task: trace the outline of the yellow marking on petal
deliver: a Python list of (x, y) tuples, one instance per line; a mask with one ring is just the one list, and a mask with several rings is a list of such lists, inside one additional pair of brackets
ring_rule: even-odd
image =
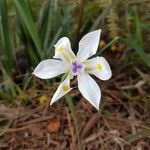
[(65, 49), (64, 46), (65, 45), (61, 45), (58, 49), (58, 51), (62, 53)]
[(102, 70), (102, 68), (101, 64), (97, 64), (97, 70), (100, 71)]
[(69, 62), (75, 58), (75, 56), (73, 54), (66, 49), (65, 49), (64, 45), (62, 45), (58, 48), (57, 49), (57, 50), (60, 54), (61, 52), (61, 59), (64, 61), (68, 63), (71, 63)]
[(62, 89), (63, 89), (64, 92), (66, 92), (71, 88), (67, 85), (63, 85)]

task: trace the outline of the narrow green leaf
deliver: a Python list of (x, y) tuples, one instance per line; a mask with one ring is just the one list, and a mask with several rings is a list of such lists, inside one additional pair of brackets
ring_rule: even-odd
[(45, 0), (42, 5), (38, 15), (37, 22), (38, 31), (40, 32), (40, 37), (42, 45), (42, 49), (43, 47), (45, 49), (44, 45), (46, 32), (47, 28), (47, 22), (49, 21), (48, 18), (49, 11), (50, 7), (50, 0)]
[(103, 11), (97, 18), (94, 23), (90, 29), (90, 31), (94, 30), (98, 27), (100, 22), (107, 16), (109, 12), (111, 7), (112, 7), (112, 5), (108, 5)]
[(13, 119), (10, 119), (8, 123), (7, 122), (7, 126), (6, 124), (4, 128), (0, 128), (0, 137), (1, 137), (6, 133), (8, 132), (9, 128), (12, 123)]
[(77, 134), (78, 142), (78, 149), (80, 149), (80, 143), (79, 132), (78, 125), (75, 113), (74, 108), (75, 110), (74, 106), (73, 101), (70, 95), (68, 94), (66, 95), (65, 96), (66, 103), (67, 103), (72, 116), (75, 126)]
[(37, 23), (38, 30), (39, 29), (43, 26), (42, 25), (44, 20), (47, 13), (47, 12), (49, 5), (48, 4), (49, 0), (45, 0), (41, 7), (39, 11)]
[[(49, 49), (51, 50), (53, 46), (56, 42), (60, 36), (61, 33), (63, 28), (61, 27), (60, 27), (53, 39), (53, 40), (50, 44)], [(50, 51), (49, 50), (48, 55), (51, 55), (53, 53)]]
[(4, 65), (7, 70), (8, 73), (9, 71), (9, 75), (10, 74), (12, 66), (13, 66), (13, 50), (11, 40), (10, 26), (8, 25), (10, 24), (9, 21), (8, 12), (6, 0), (0, 0), (0, 4), (1, 18), (1, 37), (3, 40), (2, 39), (3, 43), (2, 43), (4, 58), (3, 56), (4, 60)]
[(14, 88), (15, 86), (17, 93), (18, 91), (19, 99), (20, 100), (22, 105), (26, 105), (28, 101), (28, 97), (27, 96), (24, 92), (18, 85), (14, 83)]
[(50, 34), (51, 30), (52, 23), (50, 22), (52, 22), (53, 10), (52, 12), (53, 6), (53, 0), (49, 0), (48, 2), (49, 6), (47, 20), (46, 19), (47, 22), (46, 27), (46, 31), (44, 41), (44, 48), (47, 48), (49, 41)]
[(29, 8), (30, 8), (26, 2), (25, 0), (20, 0), (22, 1), (17, 0), (13, 0), (14, 5), (15, 7), (20, 20), (22, 20), (24, 23), (29, 33), (30, 34), (35, 45), (37, 50), (37, 52), (40, 58), (42, 58), (41, 43), (38, 33), (37, 29), (33, 20), (31, 12)]
[(0, 63), (0, 70), (2, 71), (4, 86), (4, 91), (7, 91), (9, 93), (10, 92), (12, 96), (16, 96), (16, 92), (14, 88), (13, 82), (10, 76), (5, 69), (1, 62)]
[(136, 9), (134, 9), (135, 19), (136, 32), (135, 35), (136, 39), (135, 37), (136, 41), (141, 48), (143, 47), (142, 44), (142, 40), (141, 27), (141, 23), (137, 12)]
[(136, 51), (139, 56), (140, 58), (141, 56), (141, 58), (150, 69), (150, 55), (145, 53), (143, 50), (137, 43), (134, 39), (130, 37), (128, 42), (129, 46), (136, 50)]

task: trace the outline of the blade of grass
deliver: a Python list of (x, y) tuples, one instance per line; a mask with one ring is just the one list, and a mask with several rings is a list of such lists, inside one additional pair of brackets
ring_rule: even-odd
[[(53, 39), (53, 40), (50, 44), (49, 48), (47, 49), (51, 50), (53, 46), (56, 42), (60, 36), (61, 32), (62, 34), (62, 29), (64, 28), (60, 27), (55, 36)], [(48, 56), (51, 56), (52, 54), (52, 52), (50, 51), (46, 51), (48, 52)]]
[(142, 42), (141, 27), (141, 23), (137, 13), (135, 9), (134, 11), (135, 21), (135, 29), (136, 27), (135, 31), (136, 30), (135, 36), (133, 39), (129, 26), (129, 19), (128, 21), (129, 15), (129, 0), (127, 0), (125, 4), (126, 19), (127, 35), (126, 39), (122, 39), (126, 44), (127, 46), (128, 44), (128, 47), (135, 49), (137, 54), (139, 55), (145, 64), (149, 67), (150, 67), (150, 55), (145, 53), (142, 47)]
[[(29, 65), (30, 63), (33, 67), (34, 66), (39, 62), (39, 55), (37, 53), (35, 46), (33, 46), (33, 43), (29, 34), (22, 20), (18, 21), (20, 20), (17, 21), (18, 25), (17, 23), (18, 28), (15, 30), (17, 30), (19, 34), (18, 35), (19, 40), (22, 40), (20, 41), (23, 45), (22, 50), (24, 50), (27, 60), (28, 58)], [(20, 46), (20, 45), (19, 43), (17, 46), (18, 50)]]
[(95, 30), (99, 25), (100, 22), (107, 16), (109, 12), (111, 7), (112, 7), (112, 5), (108, 5), (103, 11), (97, 18), (92, 26), (89, 31)]
[[(46, 49), (48, 45), (46, 47), (46, 43), (45, 39), (47, 38), (46, 33), (49, 37), (50, 32), (49, 34), (47, 33), (48, 29), (48, 28), (52, 28), (48, 26), (48, 23), (52, 21), (50, 20), (49, 21), (48, 15), (49, 17), (49, 12), (51, 8), (50, 7), (52, 1), (48, 0), (47, 0), (45, 1), (44, 2), (40, 10), (38, 17), (37, 23), (38, 29), (40, 33), (40, 37), (42, 45), (42, 48), (45, 49)], [(53, 18), (49, 18), (51, 19)]]
[(53, 7), (54, 3), (53, 5), (54, 1), (53, 0), (49, 0), (48, 2), (49, 6), (47, 20), (46, 29), (44, 41), (44, 48), (47, 48), (49, 40), (51, 29), (52, 24), (51, 21), (52, 23), (53, 9), (52, 11)]
[(9, 75), (5, 69), (1, 62), (0, 63), (0, 70), (2, 71), (4, 86), (4, 91), (11, 92), (12, 97), (13, 96), (16, 96), (16, 92), (14, 88), (13, 83), (10, 76)]
[(68, 93), (66, 96), (65, 94), (65, 98), (66, 102), (67, 103), (72, 116), (76, 130), (77, 134), (78, 142), (78, 149), (80, 150), (81, 148), (80, 140), (79, 133), (78, 125), (75, 113), (74, 109), (75, 110), (72, 98), (71, 97)]
[(21, 104), (25, 105), (27, 102), (28, 97), (27, 96), (21, 88), (15, 83), (14, 83), (5, 70), (2, 70), (3, 74), (3, 76), (5, 75), (4, 81), (3, 84), (1, 83), (4, 87), (4, 89), (0, 90), (0, 97), (4, 99), (5, 100), (12, 101), (12, 98), (16, 96), (18, 93), (19, 99), (21, 102)]
[(7, 126), (6, 124), (4, 128), (0, 128), (0, 137), (2, 137), (6, 132), (7, 134), (7, 130), (8, 131), (11, 124), (13, 120), (14, 119), (10, 119), (7, 124)]
[[(0, 98), (3, 100), (5, 100), (5, 102), (13, 102), (12, 101), (13, 96), (8, 92), (7, 92), (2, 89), (1, 91), (0, 89)], [(7, 100), (8, 101), (6, 101), (6, 100)]]
[(23, 90), (16, 84), (14, 82), (9, 75), (5, 70), (5, 69), (1, 63), (0, 64), (0, 68), (2, 72), (3, 76), (4, 84), (4, 91), (8, 93), (9, 93), (10, 97), (2, 91), (2, 93), (0, 90), (0, 96), (3, 97), (8, 97), (8, 101), (9, 100), (11, 96), (12, 96), (12, 97), (17, 95), (18, 92), (18, 94), (22, 104), (26, 104), (27, 100), (27, 97)]
[(15, 87), (17, 92), (19, 96), (19, 101), (20, 99), (21, 104), (25, 106), (26, 105), (28, 101), (28, 97), (27, 96), (24, 92), (18, 85), (14, 83), (14, 87)]
[(41, 7), (39, 11), (37, 23), (38, 30), (39, 29), (42, 27), (42, 24), (47, 13), (48, 7), (49, 6), (48, 3), (49, 0), (45, 0)]
[(33, 20), (31, 12), (29, 8), (31, 8), (27, 5), (30, 3), (26, 3), (25, 0), (17, 1), (19, 0), (13, 0), (13, 3), (15, 7), (20, 20), (22, 20), (22, 21), (26, 27), (30, 35), (31, 36), (37, 50), (37, 52), (39, 56), (39, 58), (42, 58), (41, 43), (37, 30), (37, 29)]
[(1, 33), (1, 38), (3, 38), (3, 42), (2, 44), (3, 48), (4, 60), (4, 65), (7, 70), (8, 73), (9, 71), (9, 75), (11, 73), (11, 69), (13, 65), (13, 51), (12, 46), (11, 39), (10, 35), (11, 36), (9, 24), (9, 21), (8, 12), (6, 0), (0, 0), (0, 6), (1, 16), (1, 20), (2, 30), (0, 30), (4, 33)]
[(140, 56), (143, 61), (143, 63), (144, 61), (146, 65), (150, 68), (150, 60), (149, 62), (150, 58), (150, 55), (145, 53), (143, 50), (137, 43), (134, 39), (130, 37), (128, 42), (128, 44), (126, 40), (126, 42), (129, 46), (136, 50), (136, 51), (139, 56), (139, 58)]
[(143, 47), (142, 44), (142, 40), (141, 27), (141, 23), (137, 12), (136, 9), (134, 9), (135, 19), (136, 32), (135, 35), (136, 39), (135, 37), (136, 41), (141, 48)]

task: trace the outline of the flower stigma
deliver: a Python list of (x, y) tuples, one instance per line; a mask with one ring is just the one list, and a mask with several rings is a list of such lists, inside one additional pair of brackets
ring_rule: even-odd
[(77, 60), (73, 60), (71, 64), (71, 70), (72, 74), (76, 76), (77, 74), (78, 76), (78, 73), (83, 71), (84, 69), (84, 65), (83, 64), (78, 62)]

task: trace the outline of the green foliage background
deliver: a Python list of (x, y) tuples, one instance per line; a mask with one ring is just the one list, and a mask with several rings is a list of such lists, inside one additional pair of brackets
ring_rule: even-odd
[[(117, 41), (123, 45), (130, 51), (134, 52), (127, 58), (126, 64), (121, 64), (124, 66), (129, 66), (136, 63), (139, 59), (142, 64), (142, 69), (146, 69), (150, 67), (150, 54), (148, 53), (148, 45), (142, 42), (147, 40), (146, 36), (142, 37), (142, 33), (149, 32), (149, 26), (146, 22), (148, 18), (146, 6), (147, 2), (146, 0), (137, 1), (133, 0), (131, 1), (127, 0), (123, 1), (117, 0), (116, 1), (110, 0), (75, 0), (77, 1), (69, 0), (68, 1), (62, 0), (0, 0), (0, 72), (0, 98), (7, 100), (12, 100), (13, 97), (19, 94), (22, 99), (26, 99), (27, 97), (24, 91), (24, 86), (30, 81), (32, 69), (43, 59), (50, 58), (54, 54), (54, 50), (53, 46), (60, 37), (65, 36), (70, 38), (75, 53), (77, 49), (77, 44), (80, 38), (83, 35), (88, 32), (96, 29), (101, 28), (103, 32), (102, 35), (107, 35), (106, 37), (102, 37), (107, 43), (100, 53), (105, 50), (109, 49), (110, 45)], [(23, 76), (22, 86), (18, 85), (13, 78), (13, 74), (15, 71), (19, 72), (21, 76)], [(142, 12), (143, 8), (145, 8), (145, 12)], [(127, 60), (130, 58), (135, 58), (134, 59)]]

